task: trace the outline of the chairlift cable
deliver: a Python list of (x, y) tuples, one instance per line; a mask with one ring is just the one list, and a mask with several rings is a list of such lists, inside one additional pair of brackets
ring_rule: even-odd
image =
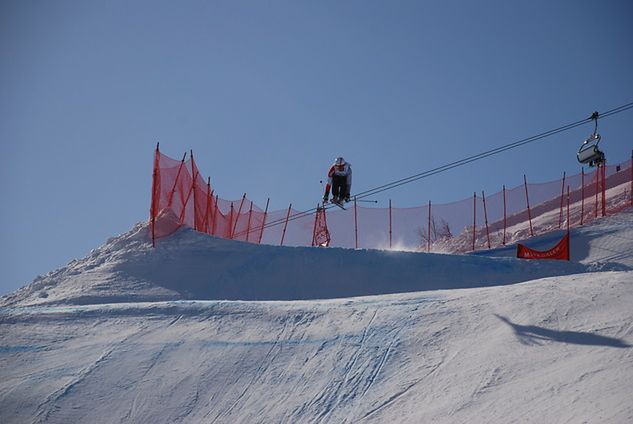
[[(416, 174), (355, 194), (351, 197), (359, 200), (415, 181), (450, 170), (521, 146), (538, 141), (583, 125), (592, 120), (594, 115), (592, 116), (545, 132), (529, 137), (471, 156)], [(258, 231), (311, 215), (316, 212), (319, 208), (313, 208), (308, 210), (296, 213), (291, 215), (287, 218), (282, 218), (271, 221), (262, 226), (260, 226), (248, 232)], [(633, 101), (599, 114), (595, 120), (597, 126), (597, 121), (633, 108)], [(327, 210), (334, 206), (330, 204), (327, 204), (322, 207)], [(246, 234), (247, 230), (234, 235), (235, 236)]]
[[(539, 134), (502, 146), (457, 161), (414, 175), (356, 194), (358, 199), (370, 196), (414, 181), (470, 163), (523, 145), (531, 143), (574, 128), (582, 125), (593, 119), (590, 117)], [(633, 108), (633, 102), (632, 102), (606, 112), (600, 114), (599, 119)]]

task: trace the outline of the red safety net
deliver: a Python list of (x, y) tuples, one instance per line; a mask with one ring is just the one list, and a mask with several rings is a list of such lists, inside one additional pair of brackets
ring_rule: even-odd
[(387, 208), (361, 207), (349, 202), (347, 210), (328, 209), (327, 222), (324, 213), (303, 213), (292, 208), (272, 211), (258, 207), (244, 195), (241, 199), (231, 201), (220, 198), (198, 170), (192, 155), (179, 161), (162, 154), (157, 148), (155, 153), (150, 221), (153, 240), (169, 235), (184, 225), (214, 236), (255, 243), (294, 246), (323, 245), (323, 240), (330, 239), (326, 245), (338, 247), (387, 249), (391, 248), (440, 252), (464, 252), (500, 246), (557, 229), (586, 224), (598, 217), (615, 213), (624, 208), (633, 205), (633, 170), (630, 160), (570, 176), (563, 174), (559, 180), (543, 183), (531, 183), (524, 176), (524, 184), (511, 188), (501, 187), (500, 191), (490, 195), (482, 192), (474, 192), (471, 198), (444, 204), (428, 204), (420, 207), (404, 208), (391, 207)]

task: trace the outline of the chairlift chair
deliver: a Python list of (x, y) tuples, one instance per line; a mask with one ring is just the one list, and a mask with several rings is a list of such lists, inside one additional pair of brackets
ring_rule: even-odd
[(605, 153), (598, 149), (598, 144), (601, 138), (599, 134), (594, 134), (584, 141), (577, 154), (578, 161), (582, 164), (589, 164), (590, 167), (599, 166), (605, 162)]
[(591, 119), (595, 120), (595, 126), (594, 131), (583, 143), (578, 151), (577, 156), (578, 161), (582, 164), (587, 164), (591, 167), (600, 166), (606, 162), (604, 151), (599, 150), (598, 145), (601, 140), (601, 136), (597, 132), (597, 128), (599, 115), (598, 112), (594, 112), (591, 117)]

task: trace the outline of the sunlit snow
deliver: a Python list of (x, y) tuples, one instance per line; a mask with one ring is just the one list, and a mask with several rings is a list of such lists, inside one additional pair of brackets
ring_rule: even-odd
[[(94, 423), (377, 422), (444, 423), (467, 422), (632, 422), (633, 410), (633, 209), (620, 214), (598, 220), (592, 225), (571, 230), (572, 262), (526, 261), (513, 258), (513, 247), (467, 255), (428, 254), (407, 252), (261, 246), (218, 239), (183, 228), (151, 249), (146, 226), (140, 224), (127, 233), (111, 239), (86, 257), (73, 262), (0, 299), (0, 423)], [(534, 248), (546, 248), (563, 234), (554, 232), (527, 242)]]

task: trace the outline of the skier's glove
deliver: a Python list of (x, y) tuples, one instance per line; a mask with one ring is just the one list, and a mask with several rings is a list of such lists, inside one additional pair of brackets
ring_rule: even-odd
[(329, 197), (326, 193), (323, 197), (323, 202), (327, 202)]

